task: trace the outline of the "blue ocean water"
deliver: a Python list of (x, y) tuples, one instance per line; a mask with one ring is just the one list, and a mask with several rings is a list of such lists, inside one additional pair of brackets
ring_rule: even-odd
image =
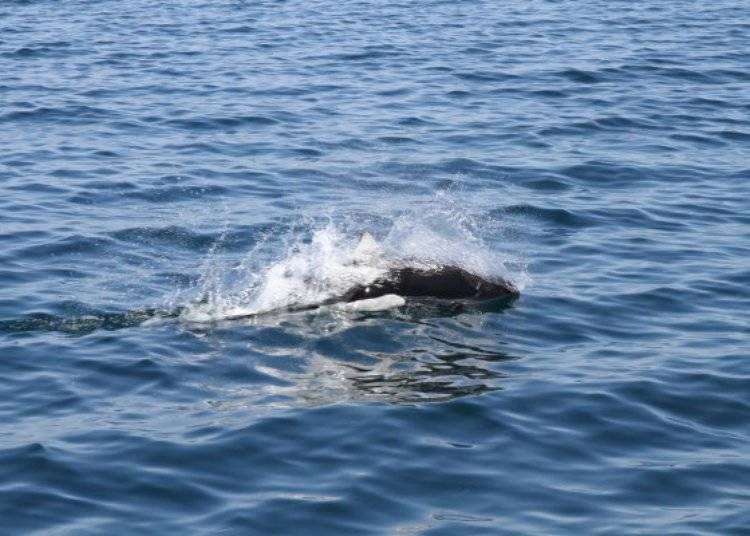
[[(7, 534), (594, 534), (749, 534), (750, 527), (750, 7), (745, 2), (491, 1), (147, 1), (26, 0), (0, 2), (0, 533)], [(502, 307), (402, 307), (376, 312), (328, 310), (285, 315), (280, 307), (323, 299), (332, 287), (363, 275), (346, 262), (368, 232), (385, 255), (452, 263), (488, 275), (507, 277), (522, 289), (520, 300)], [(263, 315), (228, 321), (237, 312)]]

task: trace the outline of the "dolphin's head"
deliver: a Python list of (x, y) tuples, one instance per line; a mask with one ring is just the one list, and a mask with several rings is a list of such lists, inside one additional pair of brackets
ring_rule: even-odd
[(518, 290), (513, 284), (505, 280), (497, 278), (493, 279), (487, 278), (487, 279), (479, 277), (473, 274), (468, 274), (475, 286), (476, 290), (475, 299), (482, 299), (507, 298), (517, 298), (520, 294)]

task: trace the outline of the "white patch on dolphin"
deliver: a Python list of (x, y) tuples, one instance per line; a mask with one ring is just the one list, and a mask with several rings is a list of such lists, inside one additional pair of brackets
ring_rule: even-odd
[(381, 311), (403, 306), (406, 302), (405, 298), (395, 294), (387, 294), (374, 298), (357, 300), (352, 302), (344, 302), (338, 303), (333, 306), (336, 310), (363, 312)]

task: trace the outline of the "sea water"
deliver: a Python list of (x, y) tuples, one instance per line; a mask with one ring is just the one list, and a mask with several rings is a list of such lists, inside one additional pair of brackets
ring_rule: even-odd
[[(746, 534), (750, 529), (750, 36), (750, 7), (744, 2), (465, 1), (83, 1), (16, 0), (0, 6), (0, 534), (599, 534)], [(486, 277), (503, 277), (522, 289), (520, 299), (503, 307), (411, 304), (394, 297), (375, 303), (290, 311), (297, 306), (327, 302), (353, 285), (370, 282), (398, 263), (429, 267), (452, 264)]]

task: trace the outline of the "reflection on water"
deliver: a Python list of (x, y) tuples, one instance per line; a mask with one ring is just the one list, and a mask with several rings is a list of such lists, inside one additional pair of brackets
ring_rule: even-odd
[(494, 369), (495, 363), (511, 358), (503, 354), (477, 354), (458, 352), (442, 354), (429, 352), (379, 356), (379, 362), (374, 367), (362, 367), (320, 356), (309, 358), (307, 371), (300, 373), (290, 373), (283, 370), (264, 367), (262, 372), (289, 383), (285, 386), (267, 388), (277, 399), (279, 405), (321, 405), (352, 401), (376, 401), (394, 403), (435, 402), (502, 389), (501, 380), (506, 377), (503, 373)]
[(437, 402), (502, 389), (502, 380), (508, 377), (501, 371), (496, 370), (497, 363), (512, 358), (502, 353), (471, 354), (459, 352), (442, 354), (414, 352), (410, 355), (382, 355), (377, 365), (370, 367), (358, 366), (317, 355), (306, 361), (306, 371), (300, 373), (267, 366), (257, 367), (260, 372), (281, 381), (283, 385), (269, 384), (225, 392), (226, 400), (211, 400), (210, 405), (216, 408), (254, 407), (261, 405), (280, 407), (325, 405), (344, 402), (365, 401), (396, 403)]
[[(404, 318), (402, 313), (391, 313), (388, 318), (368, 314), (339, 325), (334, 329), (331, 317), (324, 322), (328, 332), (311, 328), (320, 324), (307, 324), (303, 330), (298, 323), (294, 330), (288, 323), (283, 329), (288, 333), (295, 332), (301, 342), (297, 347), (284, 346), (270, 349), (252, 342), (247, 349), (284, 357), (295, 356), (291, 365), (289, 359), (266, 360), (254, 368), (269, 378), (259, 385), (223, 393), (226, 398), (212, 401), (214, 407), (230, 407), (267, 405), (277, 407), (326, 405), (344, 402), (365, 401), (393, 403), (439, 402), (501, 389), (507, 376), (501, 369), (502, 363), (515, 358), (502, 350), (502, 342), (482, 339), (483, 315), (478, 314), (439, 318)], [(482, 346), (464, 343), (463, 340), (483, 340)], [(444, 337), (447, 332), (453, 337), (453, 342)]]

